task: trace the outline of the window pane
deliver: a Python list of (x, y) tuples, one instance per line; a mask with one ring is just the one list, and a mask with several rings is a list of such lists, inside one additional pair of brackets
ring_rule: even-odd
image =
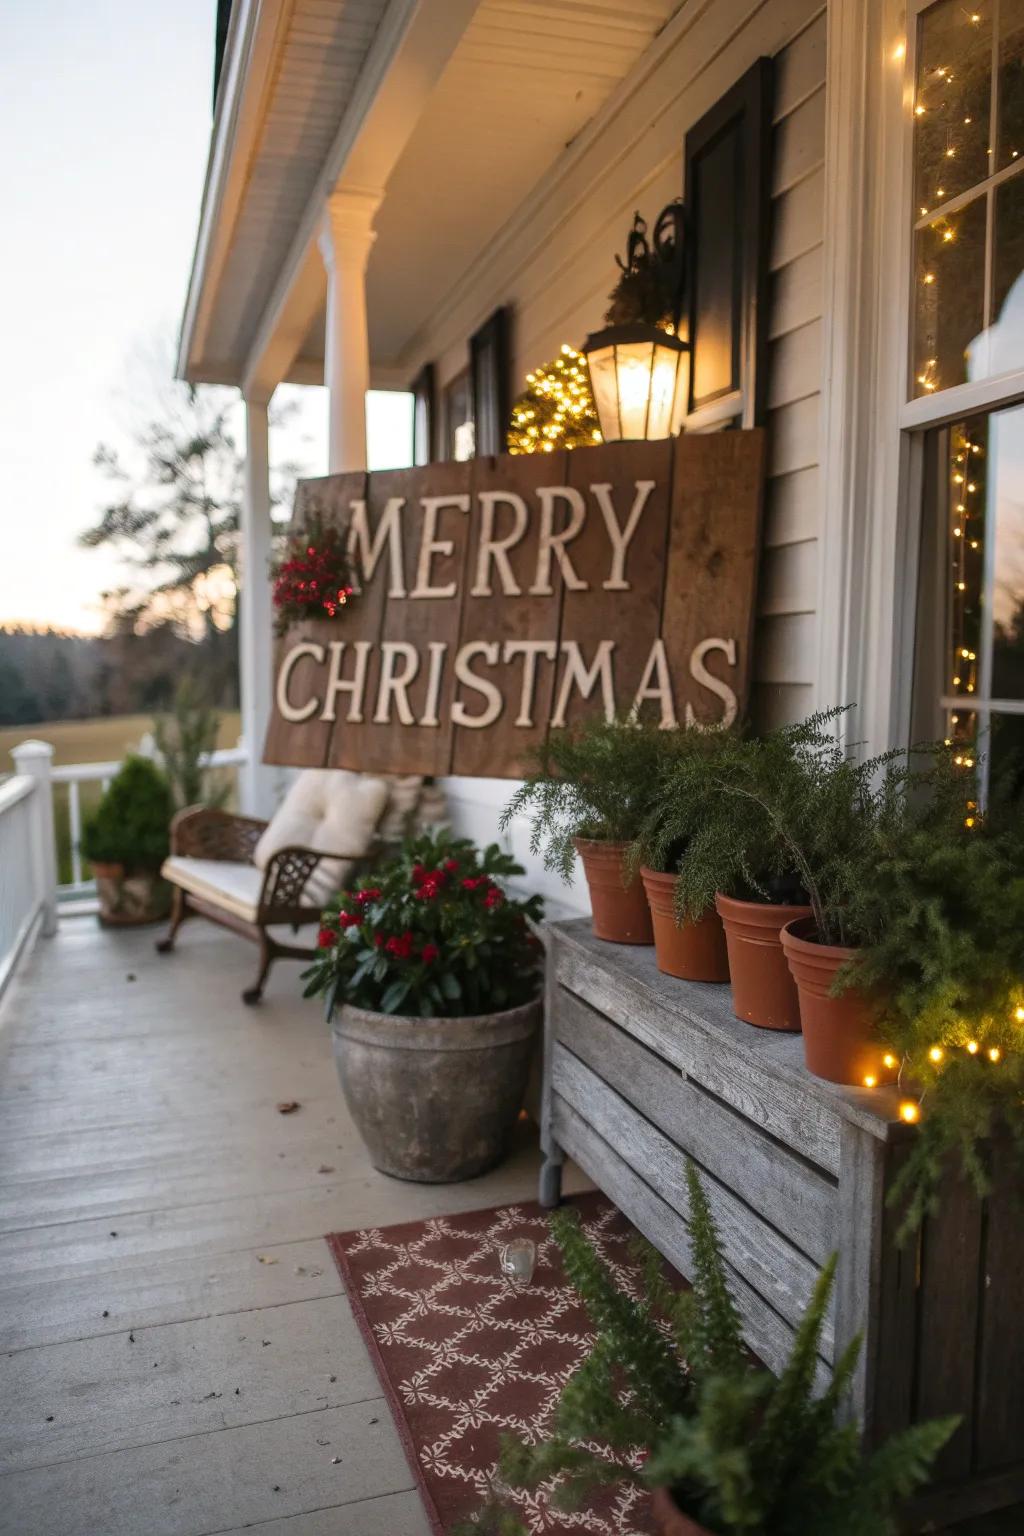
[(949, 583), (947, 676), (943, 679), (943, 692), (970, 700), (978, 691), (984, 568), (985, 493), (987, 417), (954, 425), (949, 432)]
[(992, 697), (1024, 699), (1024, 407), (996, 413), (990, 419), (987, 473), (987, 492), (989, 536), (993, 541), (992, 557), (993, 583), (992, 596), (993, 639), (992, 646)]
[(999, 15), (999, 127), (997, 164), (1000, 168), (1024, 156), (1024, 0), (1001, 0)]
[(962, 209), (919, 230), (915, 237), (915, 319), (913, 361), (913, 393), (918, 396), (986, 375), (968, 352), (983, 330), (986, 215), (984, 195)]
[(922, 15), (918, 37), (918, 61), (915, 100), (915, 213), (932, 209), (985, 179), (989, 174), (989, 140), (992, 52), (991, 0), (965, 6), (958, 0), (943, 0)]
[(986, 809), (998, 812), (1003, 808), (1019, 806), (1024, 796), (1024, 715), (992, 715), (990, 730), (983, 747), (988, 758), (987, 770), (988, 790), (986, 798)]
[(997, 188), (995, 194), (995, 253), (993, 277), (993, 320), (996, 327), (993, 338), (991, 374), (1024, 367), (1024, 285), (1017, 282), (1024, 270), (1024, 174), (1017, 174)]

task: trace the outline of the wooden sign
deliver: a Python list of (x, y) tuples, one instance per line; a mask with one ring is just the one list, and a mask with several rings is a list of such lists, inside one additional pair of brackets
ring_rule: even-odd
[(589, 713), (655, 712), (665, 726), (728, 722), (744, 710), (748, 696), (764, 476), (764, 434), (734, 431), (523, 457), (504, 456), (300, 482), (292, 527), (302, 528), (311, 512), (346, 528), (358, 588), (340, 618), (296, 625), (276, 644), (273, 711), (264, 756), (269, 763), (382, 772), (519, 777), (549, 731), (569, 728)]

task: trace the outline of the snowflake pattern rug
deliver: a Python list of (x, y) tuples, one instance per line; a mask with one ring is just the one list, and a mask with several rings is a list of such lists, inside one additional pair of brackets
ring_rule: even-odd
[[(587, 1312), (564, 1274), (560, 1251), (537, 1204), (502, 1207), (383, 1228), (333, 1234), (327, 1238), (393, 1413), (435, 1533), (445, 1533), (480, 1507), (492, 1482), (502, 1433), (510, 1430), (532, 1441), (545, 1435), (564, 1382), (589, 1351), (595, 1337)], [(591, 1533), (595, 1536), (648, 1536), (652, 1529), (647, 1496), (634, 1488), (604, 1489), (572, 1515), (550, 1509), (550, 1487), (509, 1494), (530, 1533)], [(639, 1274), (628, 1248), (634, 1229), (602, 1195), (574, 1196), (586, 1232), (624, 1290), (639, 1295)], [(518, 1288), (501, 1274), (499, 1252), (504, 1243), (519, 1235), (533, 1238), (539, 1250), (532, 1284)]]

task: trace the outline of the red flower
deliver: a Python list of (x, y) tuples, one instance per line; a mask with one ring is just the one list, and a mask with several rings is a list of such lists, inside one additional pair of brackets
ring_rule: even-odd
[(499, 907), (504, 902), (504, 896), (499, 888), (492, 886), (487, 892), (485, 897), (484, 904), (486, 908), (491, 909)]
[(335, 943), (337, 936), (335, 930), (326, 926), (319, 928), (318, 939), (318, 947), (322, 948), (331, 947)]
[(385, 943), (385, 939), (383, 934), (378, 933), (374, 937), (374, 945), (377, 949), (381, 949)]
[(390, 936), (385, 942), (384, 949), (396, 958), (405, 959), (411, 958), (413, 945), (413, 934), (408, 930), (400, 936)]
[(428, 965), (432, 963), (438, 958), (440, 951), (438, 947), (431, 943), (426, 943), (421, 950), (421, 958), (424, 963)]
[(451, 858), (446, 860), (444, 866), (445, 871), (451, 874), (457, 872), (459, 865), (457, 859)]
[(355, 894), (355, 901), (361, 905), (367, 904), (380, 898), (381, 892), (380, 888), (371, 888), (363, 888)]
[(342, 929), (347, 930), (356, 926), (360, 926), (362, 919), (362, 915), (345, 912), (344, 911), (339, 913), (338, 921)]
[(463, 879), (461, 883), (463, 888), (470, 891), (476, 890), (486, 881), (486, 877), (468, 877)]

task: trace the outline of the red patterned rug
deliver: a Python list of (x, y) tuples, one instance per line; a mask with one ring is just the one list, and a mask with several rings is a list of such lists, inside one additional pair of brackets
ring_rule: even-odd
[[(563, 1272), (560, 1250), (550, 1235), (545, 1214), (532, 1202), (327, 1237), (393, 1413), (435, 1533), (444, 1533), (477, 1510), (489, 1491), (502, 1433), (510, 1430), (532, 1441), (545, 1434), (564, 1382), (587, 1353), (595, 1337), (587, 1313)], [(571, 1516), (549, 1509), (550, 1485), (533, 1492), (509, 1494), (530, 1533), (593, 1533), (597, 1536), (648, 1536), (652, 1529), (645, 1495), (632, 1488), (605, 1489)], [(574, 1196), (585, 1230), (624, 1289), (638, 1295), (638, 1270), (627, 1248), (634, 1229), (602, 1195)], [(499, 1250), (511, 1237), (533, 1237), (539, 1251), (532, 1284), (518, 1289), (500, 1273)]]

